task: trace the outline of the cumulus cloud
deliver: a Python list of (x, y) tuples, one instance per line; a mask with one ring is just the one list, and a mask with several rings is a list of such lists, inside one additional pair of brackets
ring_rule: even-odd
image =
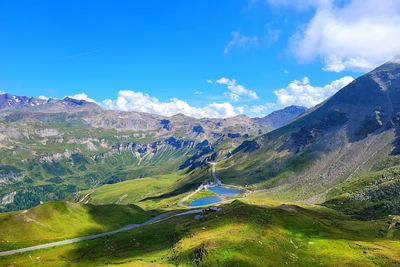
[(88, 97), (89, 96), (85, 93), (78, 93), (80, 94), (76, 94), (72, 96), (69, 96), (69, 98), (72, 98), (78, 100), (83, 100), (89, 102), (95, 103), (97, 102), (93, 99)]
[[(166, 116), (171, 116), (180, 113), (197, 118), (224, 118), (236, 116), (242, 114), (260, 117), (264, 116), (275, 110), (279, 109), (292, 105), (300, 105), (308, 108), (319, 104), (354, 80), (351, 76), (346, 76), (342, 78), (320, 87), (311, 85), (310, 80), (306, 77), (300, 80), (295, 80), (291, 82), (284, 88), (274, 91), (276, 97), (276, 101), (263, 104), (237, 106), (228, 102), (218, 103), (214, 102), (200, 107), (195, 107), (180, 99), (174, 98), (164, 102), (148, 94), (131, 90), (120, 90), (116, 99), (105, 99), (100, 104), (103, 108), (115, 110), (144, 112)], [(241, 96), (245, 95), (254, 99), (259, 98), (255, 92), (237, 84), (236, 80), (223, 77), (215, 81), (216, 84), (226, 85), (229, 91), (225, 93), (233, 100), (238, 100)], [(69, 97), (76, 99), (96, 102), (85, 93), (81, 93)]]
[(280, 6), (293, 7), (299, 10), (304, 10), (322, 5), (329, 4), (333, 1), (331, 0), (267, 0), (267, 3), (274, 6)]
[[(400, 35), (400, 1), (396, 0), (382, 0), (378, 2), (374, 0), (352, 0), (347, 2), (330, 0), (310, 0), (304, 2), (303, 6), (311, 6), (315, 7), (315, 14), (305, 27), (294, 35), (291, 39), (291, 49), (300, 60), (306, 61), (314, 59), (317, 57), (322, 58), (325, 64), (323, 70), (339, 72), (345, 70), (360, 71), (366, 71), (389, 60), (394, 56), (400, 52), (400, 42), (397, 40)], [(268, 0), (274, 4), (288, 4), (290, 1)], [(298, 1), (293, 1), (293, 5), (297, 7), (302, 3)]]
[(253, 116), (262, 117), (270, 113), (275, 110), (283, 108), (288, 106), (295, 105), (303, 106), (309, 108), (319, 104), (353, 81), (354, 80), (351, 76), (347, 76), (320, 87), (311, 85), (308, 77), (305, 77), (301, 80), (295, 80), (290, 83), (284, 88), (274, 91), (277, 98), (275, 102), (270, 102), (263, 104), (250, 106), (246, 108), (246, 114)]
[(275, 103), (264, 103), (266, 104), (258, 105), (254, 105), (249, 107), (248, 109), (249, 113), (253, 115), (258, 117), (262, 117), (267, 115), (273, 111), (277, 109), (278, 109), (278, 105)]
[(152, 113), (167, 116), (171, 116), (179, 113), (198, 118), (208, 117), (209, 118), (222, 118), (235, 116), (243, 113), (243, 109), (234, 107), (233, 105), (227, 102), (223, 103), (211, 103), (201, 107), (195, 107), (191, 106), (186, 102), (176, 98), (173, 98), (166, 102), (163, 102), (156, 98), (144, 93), (130, 90), (120, 90), (116, 100), (108, 99), (104, 100), (102, 104), (104, 108), (126, 111), (134, 111)]
[(295, 80), (290, 83), (286, 88), (279, 89), (274, 92), (277, 97), (277, 105), (284, 107), (292, 105), (297, 105), (304, 106), (308, 108), (312, 107), (322, 102), (326, 99), (334, 94), (339, 90), (347, 85), (354, 80), (351, 76), (346, 76), (342, 78), (334, 81), (322, 87), (312, 86), (308, 77), (304, 77), (301, 81)]
[(225, 47), (224, 50), (224, 54), (229, 54), (233, 48), (243, 48), (254, 47), (258, 46), (259, 42), (258, 37), (256, 36), (251, 37), (244, 35), (243, 35), (239, 32), (232, 32), (232, 38)]
[(254, 100), (259, 98), (256, 92), (252, 90), (248, 89), (241, 85), (237, 84), (237, 82), (235, 79), (231, 79), (224, 77), (222, 77), (216, 81), (217, 84), (226, 85), (229, 92), (227, 92), (223, 95), (230, 97), (233, 101), (237, 101), (240, 100), (240, 96), (246, 96)]
[(235, 102), (240, 100), (240, 96), (234, 93), (225, 92), (224, 95), (224, 96), (228, 97), (232, 100), (235, 101)]

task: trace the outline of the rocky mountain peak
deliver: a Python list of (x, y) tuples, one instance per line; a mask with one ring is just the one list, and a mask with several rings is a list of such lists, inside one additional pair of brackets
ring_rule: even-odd
[(307, 111), (307, 108), (300, 106), (292, 105), (280, 110), (275, 111), (268, 115), (264, 117), (260, 118), (254, 118), (253, 120), (257, 123), (270, 128), (273, 129), (279, 128), (287, 124), (293, 120)]
[(7, 93), (2, 93), (4, 94), (0, 94), (0, 110), (6, 110), (19, 109), (25, 107), (31, 107), (43, 104), (45, 100), (37, 98), (24, 96), (18, 96)]

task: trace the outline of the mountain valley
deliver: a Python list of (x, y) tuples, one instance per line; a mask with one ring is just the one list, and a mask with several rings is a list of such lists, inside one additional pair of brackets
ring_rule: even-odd
[[(0, 258), (2, 265), (81, 266), (138, 266), (168, 265), (197, 266), (263, 266), (275, 263), (279, 266), (397, 266), (400, 262), (400, 136), (400, 62), (392, 60), (355, 80), (321, 104), (310, 109), (293, 106), (275, 112), (263, 118), (251, 118), (244, 115), (223, 119), (196, 119), (180, 114), (168, 117), (144, 113), (107, 110), (94, 103), (70, 98), (46, 100), (5, 94), (0, 96), (0, 142), (1, 160), (0, 173), (1, 227), (8, 230), (0, 233), (0, 252), (12, 254)], [(199, 198), (217, 196), (210, 188), (218, 186), (241, 191), (235, 196), (221, 195), (216, 207), (190, 207), (190, 203)], [(81, 237), (79, 242), (21, 253), (13, 250)], [(124, 231), (91, 239), (85, 237), (119, 229)], [(271, 256), (265, 264), (264, 253)], [(28, 240), (22, 236), (30, 232)]]

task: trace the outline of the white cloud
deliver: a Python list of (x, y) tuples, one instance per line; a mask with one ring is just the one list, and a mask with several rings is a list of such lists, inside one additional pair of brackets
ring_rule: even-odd
[(241, 85), (237, 84), (237, 82), (235, 79), (231, 79), (224, 77), (222, 77), (215, 82), (218, 84), (227, 85), (227, 88), (230, 92), (225, 93), (224, 95), (230, 97), (232, 100), (237, 101), (240, 99), (240, 96), (246, 96), (254, 100), (259, 98), (256, 92), (252, 90), (248, 89)]
[(238, 101), (240, 100), (240, 96), (238, 94), (227, 92), (226, 93), (225, 91), (224, 96), (228, 97), (232, 100), (234, 101)]
[(201, 95), (204, 93), (201, 91), (197, 90), (193, 93), (196, 95)]
[(78, 100), (83, 100), (89, 102), (95, 103), (97, 102), (93, 99), (88, 97), (89, 96), (85, 93), (78, 93), (80, 94), (76, 94), (72, 96), (69, 96), (69, 98), (72, 98)]
[(308, 8), (320, 5), (326, 2), (330, 2), (330, 0), (267, 0), (268, 3), (272, 5), (279, 6), (286, 6), (295, 7), (296, 9), (303, 10), (308, 9)]
[(250, 113), (255, 116), (260, 117), (266, 116), (267, 115), (278, 108), (278, 107), (276, 103), (266, 103), (262, 105), (254, 105), (249, 107), (249, 113)]
[[(103, 108), (124, 111), (135, 111), (170, 116), (180, 113), (197, 118), (224, 118), (231, 117), (243, 114), (260, 117), (264, 116), (275, 110), (292, 105), (299, 105), (307, 107), (311, 107), (320, 103), (354, 80), (351, 76), (346, 76), (321, 87), (311, 85), (309, 80), (306, 76), (300, 81), (294, 80), (287, 86), (274, 92), (277, 98), (275, 102), (269, 102), (264, 104), (237, 106), (228, 102), (220, 103), (213, 102), (201, 107), (195, 107), (190, 105), (186, 102), (177, 98), (172, 98), (168, 101), (162, 102), (157, 98), (145, 93), (129, 90), (120, 90), (116, 99), (105, 99), (100, 104)], [(237, 84), (236, 80), (223, 77), (214, 82), (218, 84), (226, 85), (229, 91), (224, 94), (235, 101), (239, 100), (241, 96), (246, 95), (254, 99), (259, 98), (255, 92)], [(76, 99), (96, 102), (85, 93), (80, 93), (69, 97)], [(40, 99), (46, 99), (46, 97), (41, 96)], [(199, 94), (201, 92), (197, 91), (195, 93)]]
[(305, 76), (301, 81), (295, 80), (293, 81), (285, 88), (277, 90), (274, 92), (277, 97), (277, 105), (284, 107), (292, 105), (298, 105), (308, 107), (306, 108), (312, 107), (322, 102), (326, 99), (334, 94), (339, 90), (347, 85), (354, 80), (351, 76), (346, 76), (342, 78), (334, 81), (322, 87), (314, 86), (311, 85), (309, 79)]
[(231, 104), (227, 102), (223, 103), (211, 103), (201, 107), (195, 107), (191, 106), (186, 102), (176, 98), (172, 98), (167, 102), (162, 102), (158, 99), (147, 94), (129, 90), (120, 90), (116, 100), (107, 99), (103, 101), (103, 105), (105, 108), (125, 111), (134, 111), (152, 113), (167, 116), (171, 116), (179, 113), (198, 118), (208, 117), (209, 118), (220, 118), (231, 117), (243, 113), (242, 108), (236, 108)]
[(267, 44), (271, 44), (275, 43), (280, 39), (282, 32), (280, 29), (276, 29), (272, 27), (272, 23), (268, 23), (266, 26), (267, 36), (266, 38)]
[(232, 38), (225, 47), (224, 50), (224, 54), (229, 54), (233, 48), (243, 48), (254, 47), (258, 46), (259, 42), (258, 37), (256, 36), (251, 37), (244, 35), (243, 35), (239, 32), (232, 32)]
[(210, 79), (208, 79), (207, 78), (206, 83), (211, 84), (214, 82)]
[[(400, 32), (400, 1), (396, 0), (352, 0), (348, 2), (329, 0), (312, 0), (304, 2), (304, 6), (314, 6), (316, 11), (313, 17), (302, 30), (296, 33), (291, 39), (291, 49), (302, 62), (317, 58), (321, 58), (325, 62), (324, 70), (339, 72), (344, 70), (361, 71), (366, 71), (389, 60), (400, 52), (400, 44), (399, 40)], [(288, 4), (290, 1), (269, 0), (269, 2), (282, 3)], [(298, 1), (293, 1), (295, 7), (302, 4)]]

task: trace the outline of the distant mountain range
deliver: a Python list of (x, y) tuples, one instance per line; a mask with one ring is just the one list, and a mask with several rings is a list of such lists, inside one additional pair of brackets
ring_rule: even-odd
[(0, 94), (0, 110), (8, 110), (17, 109), (25, 107), (30, 107), (34, 106), (41, 105), (46, 102), (45, 100), (38, 98), (23, 96), (17, 96), (6, 93), (2, 94)]
[[(24, 111), (29, 112), (31, 111), (43, 113), (73, 113), (87, 111), (85, 112), (112, 114), (111, 116), (118, 114), (124, 114), (131, 118), (132, 116), (140, 117), (145, 116), (146, 113), (136, 112), (128, 112), (108, 111), (104, 110), (97, 104), (83, 100), (74, 99), (70, 97), (66, 97), (62, 99), (57, 99), (51, 98), (47, 99), (24, 96), (18, 96), (7, 93), (0, 94), (0, 111), (8, 111), (19, 110), (23, 113)], [(232, 118), (222, 119), (220, 120), (236, 120), (241, 122), (239, 123), (254, 124), (266, 127), (272, 130), (284, 126), (299, 116), (306, 112), (307, 108), (293, 105), (273, 112), (265, 117), (257, 118), (249, 118), (245, 115), (240, 115)], [(189, 117), (182, 114), (178, 114), (170, 118), (180, 118), (189, 119)], [(165, 117), (152, 114), (148, 114), (147, 119), (151, 117), (159, 119)], [(205, 118), (204, 120), (212, 120), (216, 121), (219, 119), (209, 119)], [(119, 125), (114, 125), (113, 127), (121, 129)], [(164, 129), (168, 126), (163, 125)], [(163, 121), (165, 124), (166, 120)]]
[[(288, 122), (297, 117), (301, 108), (297, 107), (289, 108), (282, 111), (276, 111), (271, 118), (253, 119), (243, 115), (222, 119), (212, 119), (208, 118), (198, 119), (179, 114), (169, 117), (146, 113), (106, 110), (94, 103), (67, 97), (63, 99), (46, 99), (6, 94), (0, 94), (0, 150), (3, 156), (0, 162), (0, 210), (13, 210), (26, 208), (37, 205), (41, 201), (63, 199), (77, 190), (93, 187), (106, 183), (114, 183), (129, 179), (148, 176), (154, 174), (163, 174), (181, 170), (188, 173), (207, 167), (206, 161), (222, 158), (233, 150), (244, 141), (252, 139)], [(195, 174), (192, 182), (195, 186), (202, 178)]]

